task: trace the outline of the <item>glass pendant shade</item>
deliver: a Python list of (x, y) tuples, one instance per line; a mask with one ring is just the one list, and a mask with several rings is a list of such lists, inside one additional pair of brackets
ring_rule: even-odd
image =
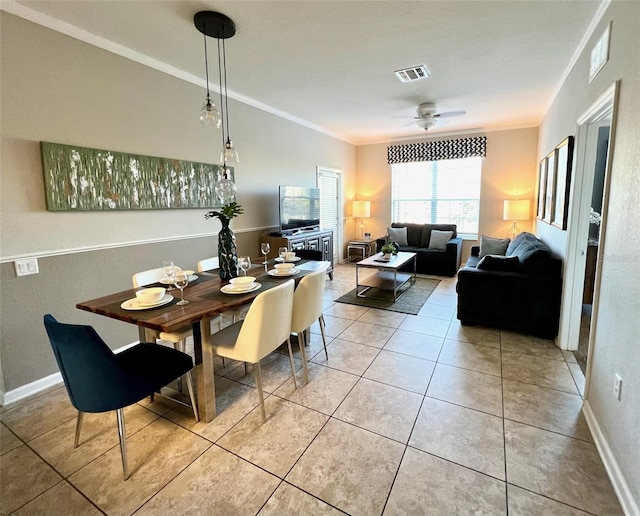
[(206, 98), (200, 113), (200, 121), (207, 127), (211, 126), (215, 126), (217, 128), (221, 128), (221, 116), (220, 112), (217, 108), (214, 103), (212, 103), (209, 94)]
[(239, 163), (239, 156), (230, 138), (227, 138), (226, 142), (220, 153), (220, 163)]
[(215, 192), (221, 200), (222, 204), (225, 205), (235, 201), (237, 192), (237, 188), (235, 183), (230, 179), (225, 166), (225, 171), (223, 179), (219, 181), (215, 187)]

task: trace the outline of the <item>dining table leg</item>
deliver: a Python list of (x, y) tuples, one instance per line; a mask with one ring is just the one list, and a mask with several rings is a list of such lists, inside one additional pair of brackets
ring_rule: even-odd
[(211, 321), (208, 317), (199, 322), (199, 328), (196, 328), (197, 324), (194, 324), (194, 349), (196, 357), (196, 365), (194, 369), (196, 372), (197, 394), (198, 407), (200, 418), (205, 422), (209, 422), (215, 418), (217, 414), (216, 407), (214, 374), (214, 352), (210, 325)]

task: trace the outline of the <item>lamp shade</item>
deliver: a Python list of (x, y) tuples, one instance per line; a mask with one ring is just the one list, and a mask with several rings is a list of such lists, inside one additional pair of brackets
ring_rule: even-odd
[(355, 200), (352, 203), (352, 216), (358, 218), (370, 218), (370, 211), (371, 201)]
[(513, 221), (518, 220), (529, 220), (530, 216), (530, 202), (527, 198), (523, 200), (504, 200), (503, 213), (503, 220), (509, 220)]

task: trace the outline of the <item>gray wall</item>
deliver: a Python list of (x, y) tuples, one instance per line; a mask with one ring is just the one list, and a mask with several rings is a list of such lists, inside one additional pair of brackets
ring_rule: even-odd
[[(615, 138), (612, 153), (608, 217), (603, 252), (599, 310), (595, 322), (596, 326), (588, 401), (604, 438), (610, 449), (637, 505), (640, 501), (640, 397), (640, 248), (638, 232), (640, 225), (640, 178), (638, 171), (640, 160), (640, 55), (640, 2), (613, 1), (609, 7), (571, 73), (560, 91), (541, 125), (539, 139), (539, 159), (569, 134), (576, 134), (578, 117), (615, 81), (620, 80), (617, 120), (614, 126)], [(612, 27), (609, 61), (592, 82), (588, 83), (589, 60), (591, 48), (606, 26), (612, 20)], [(546, 224), (538, 224), (538, 234), (561, 253), (566, 252), (566, 233)], [(616, 372), (622, 376), (624, 393), (620, 402), (613, 395), (613, 379)]]
[[(171, 210), (73, 213), (46, 211), (39, 148), (40, 140), (118, 151), (216, 163), (221, 145), (220, 132), (202, 127), (197, 117), (205, 94), (201, 88), (6, 13), (0, 13), (2, 58), (1, 63), (1, 202), (0, 269), (2, 284), (0, 299), (0, 359), (5, 393), (58, 371), (42, 325), (42, 315), (50, 311), (65, 321), (95, 324), (113, 348), (137, 340), (135, 328), (73, 309), (77, 302), (130, 287), (132, 272), (157, 267), (164, 257), (171, 257), (183, 267), (193, 267), (199, 259), (217, 254), (216, 235), (220, 222), (204, 220), (205, 210)], [(284, 184), (315, 186), (317, 165), (343, 170), (345, 187), (355, 184), (355, 146), (232, 100), (229, 105), (232, 134), (242, 161), (235, 167), (239, 201), (245, 208), (245, 214), (232, 221), (232, 228), (238, 232), (239, 252), (258, 257), (260, 233), (278, 224), (277, 185)], [(40, 275), (16, 278), (12, 260), (27, 256), (39, 257)]]

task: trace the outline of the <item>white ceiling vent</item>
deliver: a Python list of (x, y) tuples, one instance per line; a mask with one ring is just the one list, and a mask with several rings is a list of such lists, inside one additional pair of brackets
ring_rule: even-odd
[(425, 65), (420, 65), (413, 67), (409, 68), (400, 70), (394, 72), (401, 82), (410, 82), (427, 78), (431, 75)]

